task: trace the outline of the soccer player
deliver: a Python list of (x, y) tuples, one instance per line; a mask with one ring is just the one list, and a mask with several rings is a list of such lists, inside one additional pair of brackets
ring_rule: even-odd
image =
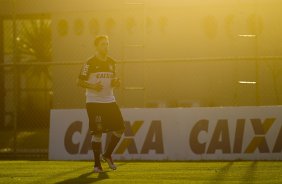
[[(114, 170), (117, 168), (113, 161), (111, 156), (123, 133), (125, 128), (123, 118), (119, 108), (116, 102), (113, 92), (113, 88), (120, 86), (120, 80), (116, 77), (115, 68), (115, 61), (111, 58), (108, 55), (109, 40), (107, 36), (100, 35), (96, 37), (94, 43), (96, 50), (96, 54), (87, 61), (83, 66), (80, 73), (78, 81), (78, 85), (86, 89), (86, 107), (89, 120), (89, 129), (92, 136), (92, 147), (94, 155), (94, 162), (95, 160), (94, 169), (95, 173), (103, 172), (101, 165), (100, 158), (108, 163), (109, 167)], [(110, 140), (104, 153), (101, 156), (101, 140), (102, 134), (107, 132), (112, 132)]]

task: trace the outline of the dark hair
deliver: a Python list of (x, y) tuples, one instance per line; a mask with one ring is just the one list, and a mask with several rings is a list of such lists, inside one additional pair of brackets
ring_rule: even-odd
[(94, 45), (96, 46), (103, 40), (108, 40), (108, 36), (104, 35), (100, 35), (96, 36), (96, 37), (94, 41)]

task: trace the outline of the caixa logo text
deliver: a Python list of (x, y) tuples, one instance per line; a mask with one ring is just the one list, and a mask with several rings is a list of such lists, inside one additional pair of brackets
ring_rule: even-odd
[[(247, 154), (254, 153), (257, 149), (259, 153), (282, 153), (282, 126), (275, 132), (279, 132), (275, 135), (270, 135), (276, 138), (275, 139), (274, 142), (268, 141), (266, 137), (269, 133), (271, 128), (276, 120), (275, 118), (267, 118), (263, 120), (261, 119), (237, 119), (236, 126), (235, 130), (230, 131), (228, 121), (227, 119), (221, 119), (217, 121), (214, 129), (212, 130), (209, 129), (210, 122), (206, 119), (204, 119), (197, 121), (191, 130), (189, 137), (189, 144), (192, 151), (196, 154), (214, 154), (216, 150), (221, 150), (223, 154), (238, 153), (243, 153)], [(207, 135), (211, 135), (210, 139), (202, 141), (200, 139), (200, 134), (206, 137), (210, 137)], [(252, 136), (251, 140), (247, 142), (245, 138), (246, 134), (250, 135)], [(246, 129), (246, 123), (250, 123), (252, 128), (250, 129)], [(231, 133), (234, 134), (234, 141), (231, 141), (230, 136)], [(243, 145), (248, 145), (244, 147)]]
[[(115, 150), (115, 154), (124, 154), (127, 150), (129, 154), (147, 154), (151, 150), (155, 151), (155, 153), (160, 154), (164, 154), (164, 149), (162, 131), (161, 121), (156, 120), (151, 122), (146, 135), (145, 140), (141, 148), (138, 148), (135, 141), (135, 136), (140, 129), (144, 123), (144, 121), (135, 121), (131, 123), (127, 121), (125, 123), (125, 131), (123, 136), (119, 144)], [(90, 149), (91, 151), (91, 135), (88, 133), (85, 138), (82, 142), (73, 142), (73, 135), (76, 133), (82, 134), (82, 130), (83, 122), (81, 121), (73, 121), (68, 128), (65, 134), (64, 140), (64, 144), (66, 151), (70, 154), (87, 154)]]

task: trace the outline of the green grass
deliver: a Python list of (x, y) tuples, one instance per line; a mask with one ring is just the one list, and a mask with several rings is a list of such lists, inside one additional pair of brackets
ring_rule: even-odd
[(147, 184), (148, 183), (273, 183), (282, 183), (282, 162), (265, 162), (261, 161), (255, 162), (186, 162), (117, 162), (118, 170), (114, 171), (109, 170), (107, 166), (103, 163), (103, 165), (105, 172), (101, 174), (92, 173), (92, 162), (56, 161), (0, 161), (0, 183), (6, 184), (11, 183), (73, 183), (77, 184), (104, 183), (124, 184), (137, 183)]

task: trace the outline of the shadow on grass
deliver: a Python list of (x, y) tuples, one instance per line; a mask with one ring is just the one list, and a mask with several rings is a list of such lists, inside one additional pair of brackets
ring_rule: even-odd
[(218, 183), (226, 181), (225, 178), (226, 180), (226, 176), (230, 169), (233, 164), (233, 162), (228, 162), (225, 166), (219, 169), (215, 170), (216, 174), (216, 175), (211, 181), (211, 183)]
[(254, 175), (256, 171), (257, 165), (257, 161), (253, 161), (246, 171), (247, 172), (243, 175), (242, 180), (241, 184), (242, 183), (254, 183), (255, 177), (254, 179)]
[(97, 173), (97, 177), (89, 177), (93, 174), (95, 174), (96, 175), (92, 170), (91, 172), (85, 173), (77, 177), (68, 179), (63, 181), (57, 182), (55, 183), (58, 184), (89, 184), (97, 182), (102, 180), (109, 179), (109, 177), (107, 173), (108, 172), (110, 171), (103, 172), (98, 174)]
[[(78, 168), (71, 170), (70, 170), (63, 172), (58, 173), (54, 175), (52, 175), (44, 179), (45, 180), (60, 180), (61, 177), (65, 177), (67, 175), (74, 174), (72, 173), (82, 172), (86, 169), (86, 173), (80, 175), (80, 176), (68, 179), (62, 181), (56, 182), (54, 183), (61, 184), (75, 183), (78, 184), (87, 184), (97, 182), (101, 180), (108, 179), (109, 179), (107, 172), (111, 172), (109, 171), (97, 174), (92, 171), (91, 172), (87, 171), (90, 167), (89, 165), (85, 166), (79, 167)], [(119, 162), (116, 164), (119, 168), (119, 166), (125, 165), (128, 163), (124, 162)], [(37, 183), (42, 183), (41, 179), (37, 181), (39, 182)], [(93, 175), (93, 176), (90, 175), (94, 174)]]

